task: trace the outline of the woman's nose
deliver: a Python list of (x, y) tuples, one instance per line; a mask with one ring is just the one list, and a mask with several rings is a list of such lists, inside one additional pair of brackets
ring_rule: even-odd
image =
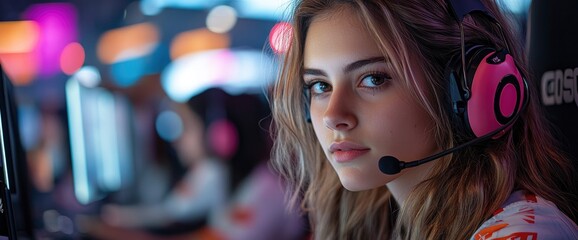
[(326, 126), (327, 127), (334, 130), (343, 131), (351, 129), (355, 127), (357, 123), (357, 120), (355, 116), (354, 105), (355, 100), (353, 94), (347, 91), (343, 90), (334, 90), (331, 96), (323, 116), (323, 120)]

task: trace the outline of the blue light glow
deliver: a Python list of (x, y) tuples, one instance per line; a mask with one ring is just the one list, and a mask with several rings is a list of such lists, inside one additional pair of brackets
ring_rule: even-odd
[(89, 87), (95, 87), (99, 85), (101, 81), (101, 78), (99, 70), (95, 67), (91, 66), (84, 66), (73, 75), (74, 78), (78, 81), (84, 86)]
[(499, 0), (501, 6), (505, 7), (510, 11), (516, 14), (522, 14), (527, 13), (528, 10), (531, 2), (531, 0)]
[(168, 8), (168, 7), (172, 8), (193, 9), (205, 9), (213, 7), (222, 4), (225, 0), (213, 0), (209, 1), (205, 0), (141, 0), (140, 5), (141, 11), (146, 15), (155, 15), (161, 12), (163, 8)]
[(233, 1), (234, 6), (238, 9), (240, 17), (249, 18), (261, 19), (274, 20), (282, 20), (287, 18), (293, 9), (294, 1), (288, 0), (244, 0), (242, 1)]
[(121, 175), (119, 154), (118, 133), (116, 122), (115, 100), (113, 94), (102, 89), (98, 89), (96, 102), (98, 115), (97, 114), (98, 121), (95, 125), (96, 129), (94, 135), (98, 137), (96, 140), (96, 149), (95, 153), (99, 154), (97, 159), (98, 169), (97, 173), (99, 186), (106, 191), (114, 191), (120, 189), (121, 185)]
[(137, 83), (145, 75), (156, 73), (161, 71), (170, 60), (168, 47), (164, 44), (159, 44), (151, 54), (114, 63), (110, 67), (110, 72), (113, 77), (114, 82), (119, 86), (124, 87), (128, 87)]
[(41, 125), (41, 117), (39, 111), (36, 107), (31, 104), (21, 103), (18, 107), (18, 118), (20, 125), (19, 132), (21, 137), (21, 141), (25, 150), (30, 150), (34, 148), (38, 145), (40, 141)]
[(178, 114), (172, 111), (162, 111), (157, 117), (155, 123), (156, 130), (160, 137), (165, 140), (170, 142), (176, 140), (182, 135), (183, 131), (183, 124), (181, 119)]
[(73, 79), (69, 79), (66, 84), (66, 99), (68, 111), (69, 131), (70, 137), (72, 165), (74, 182), (74, 192), (77, 199), (81, 204), (88, 204), (92, 197), (89, 184), (87, 169), (87, 162), (86, 155), (84, 130), (82, 120), (81, 91), (79, 82)]
[(124, 180), (131, 176), (130, 165), (132, 158), (130, 152), (132, 148), (128, 127), (128, 108), (125, 102), (118, 102), (123, 99), (103, 88), (89, 88), (84, 86), (74, 77), (68, 80), (66, 84), (66, 97), (69, 128), (72, 168), (75, 196), (80, 203), (87, 204), (104, 197), (106, 193), (120, 189)]
[(163, 72), (161, 76), (162, 87), (170, 98), (178, 102), (182, 102), (210, 87), (220, 87), (228, 91), (232, 94), (257, 90), (261, 90), (273, 80), (276, 69), (275, 61), (268, 55), (256, 50), (240, 50), (234, 51), (227, 49), (223, 49), (191, 54), (178, 59), (168, 66)]

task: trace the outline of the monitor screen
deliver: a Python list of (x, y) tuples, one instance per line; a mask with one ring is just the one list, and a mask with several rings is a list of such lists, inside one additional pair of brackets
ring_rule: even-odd
[(90, 204), (103, 199), (111, 193), (118, 191), (131, 181), (132, 158), (132, 150), (131, 115), (128, 100), (122, 96), (100, 87), (89, 87), (84, 85), (78, 80), (78, 76), (72, 76), (66, 83), (65, 89), (66, 97), (72, 168), (74, 183), (74, 192), (79, 204)]
[(0, 179), (2, 183), (0, 187), (0, 194), (2, 198), (0, 204), (0, 213), (3, 226), (0, 226), (1, 235), (5, 238), (15, 238), (15, 236), (32, 237), (33, 230), (31, 216), (31, 210), (28, 191), (27, 167), (24, 150), (20, 141), (19, 129), (18, 122), (14, 89), (11, 81), (10, 81), (0, 65), (0, 100), (1, 142), (0, 140), (1, 148), (1, 163)]

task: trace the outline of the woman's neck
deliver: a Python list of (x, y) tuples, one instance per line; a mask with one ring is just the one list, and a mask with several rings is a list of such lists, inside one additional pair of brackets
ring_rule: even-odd
[(392, 194), (394, 198), (400, 207), (402, 207), (410, 192), (414, 189), (416, 185), (422, 182), (428, 174), (434, 163), (433, 161), (419, 166), (402, 170), (402, 175), (394, 180), (386, 184), (386, 185)]

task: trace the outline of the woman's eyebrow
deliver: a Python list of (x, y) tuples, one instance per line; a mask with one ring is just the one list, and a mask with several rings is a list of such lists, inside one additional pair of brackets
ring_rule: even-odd
[(345, 67), (343, 71), (346, 72), (350, 72), (357, 69), (362, 67), (366, 65), (372, 64), (377, 62), (381, 62), (385, 63), (387, 58), (379, 56), (381, 57), (374, 57), (366, 59), (359, 60), (349, 64)]
[[(373, 58), (362, 59), (351, 63), (344, 67), (343, 71), (346, 72), (350, 72), (367, 65), (379, 62), (386, 62), (386, 58), (384, 57), (371, 57)], [(303, 71), (303, 75), (328, 76), (327, 75), (323, 70), (310, 68), (305, 68)]]
[(307, 68), (303, 70), (303, 75), (310, 75), (323, 76), (327, 76), (327, 75), (324, 71), (317, 69), (313, 69)]

